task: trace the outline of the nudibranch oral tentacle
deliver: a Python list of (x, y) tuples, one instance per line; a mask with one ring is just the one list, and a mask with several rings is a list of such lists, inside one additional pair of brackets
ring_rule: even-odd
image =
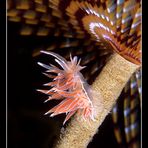
[(86, 66), (80, 66), (80, 58), (78, 61), (78, 57), (72, 57), (70, 54), (70, 61), (68, 61), (64, 58), (57, 54), (52, 52), (42, 51), (40, 52), (46, 54), (53, 56), (54, 57), (56, 62), (58, 63), (61, 68), (59, 68), (51, 64), (49, 65), (51, 66), (38, 62), (39, 65), (47, 69), (46, 74), (47, 77), (50, 72), (57, 74), (58, 75), (52, 76), (53, 80), (54, 81), (45, 84), (43, 85), (53, 87), (49, 90), (37, 90), (39, 91), (48, 95), (49, 95), (49, 98), (44, 102), (55, 99), (58, 100), (62, 100), (60, 103), (48, 111), (45, 115), (51, 113), (50, 117), (51, 117), (64, 113), (66, 113), (66, 117), (63, 123), (64, 125), (68, 119), (69, 120), (77, 111), (81, 115), (84, 120), (94, 120), (94, 109), (92, 101), (93, 97), (93, 92), (90, 87), (84, 79), (84, 78), (80, 71)]

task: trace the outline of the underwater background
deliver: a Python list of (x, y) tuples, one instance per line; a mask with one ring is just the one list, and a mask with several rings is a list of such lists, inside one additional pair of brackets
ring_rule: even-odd
[[(8, 93), (8, 147), (20, 148), (30, 148), (34, 147), (39, 148), (51, 148), (55, 140), (59, 135), (65, 115), (60, 115), (56, 117), (51, 118), (43, 114), (57, 102), (52, 101), (49, 103), (43, 103), (46, 97), (46, 96), (36, 91), (36, 89), (41, 88), (43, 82), (47, 82), (46, 77), (42, 73), (42, 68), (36, 63), (40, 60), (45, 59), (45, 56), (33, 58), (32, 56), (33, 50), (39, 48), (42, 50), (52, 43), (52, 41), (58, 42), (59, 38), (53, 37), (48, 37), (26, 36), (21, 36), (18, 34), (20, 26), (19, 24), (8, 22)], [(113, 128), (113, 124), (111, 114), (109, 114), (106, 118), (104, 122), (99, 129), (99, 133), (95, 135), (92, 142), (88, 146), (88, 148), (109, 147), (111, 146), (115, 148), (118, 147), (114, 134)], [(50, 57), (46, 56), (46, 61), (51, 62)]]

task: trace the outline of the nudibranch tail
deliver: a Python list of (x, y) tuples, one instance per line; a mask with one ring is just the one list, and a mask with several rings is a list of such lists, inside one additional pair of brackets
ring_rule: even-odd
[[(78, 60), (76, 56), (72, 58), (71, 54), (70, 57), (70, 61), (68, 61), (64, 58), (57, 54), (52, 52), (42, 51), (41, 50), (42, 53), (50, 55), (54, 57), (56, 62), (58, 63), (61, 68), (59, 68), (51, 64), (49, 65), (44, 64), (40, 62), (38, 62), (38, 64), (48, 70), (44, 73), (45, 75), (51, 77), (49, 78), (53, 78), (53, 81), (45, 84), (43, 85), (53, 87), (49, 90), (37, 90), (39, 91), (48, 95), (49, 95), (48, 99), (44, 101), (46, 102), (54, 99), (58, 100), (62, 100), (59, 104), (54, 107), (47, 112), (46, 115), (50, 113), (51, 113), (50, 117), (51, 117), (64, 113), (66, 113), (66, 117), (63, 123), (64, 125), (77, 111), (85, 120), (90, 119), (94, 120), (94, 108), (92, 102), (92, 96), (90, 92), (91, 87), (89, 86), (80, 72), (84, 67), (80, 66), (80, 59)], [(57, 75), (48, 74), (50, 73), (54, 73)]]

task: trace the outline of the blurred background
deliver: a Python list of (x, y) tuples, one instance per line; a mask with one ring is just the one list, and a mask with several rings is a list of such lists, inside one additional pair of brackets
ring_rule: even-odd
[[(46, 77), (41, 73), (45, 70), (36, 63), (39, 61), (45, 63), (54, 63), (54, 60), (46, 55), (35, 54), (40, 50), (44, 50), (53, 46), (53, 42), (57, 42), (60, 46), (66, 39), (51, 36), (43, 37), (33, 36), (35, 35), (27, 36), (23, 36), (19, 35), (21, 24), (14, 23), (8, 21), (8, 147), (20, 148), (30, 148), (34, 147), (39, 148), (51, 148), (56, 140), (59, 136), (62, 127), (62, 123), (66, 115), (60, 115), (53, 118), (44, 115), (49, 109), (57, 103), (56, 101), (51, 101), (48, 103), (43, 103), (47, 98), (47, 96), (36, 91), (36, 89), (43, 88), (42, 84), (51, 81)], [(130, 147), (129, 144), (132, 145), (132, 143), (136, 144), (136, 147), (140, 147), (140, 108), (139, 95), (137, 89), (135, 91), (133, 96), (131, 97), (130, 87), (129, 83), (126, 90), (124, 90), (113, 110), (107, 117), (99, 129), (99, 133), (95, 135), (92, 141), (88, 146), (88, 148), (98, 148), (98, 146), (102, 148), (112, 147), (117, 148), (121, 147), (126, 148)], [(103, 54), (96, 50), (90, 50), (86, 52), (82, 50), (78, 50), (77, 46), (75, 47), (58, 48), (53, 51), (65, 56), (68, 60), (70, 51), (74, 55), (78, 55), (84, 60), (84, 64), (88, 66), (88, 69), (84, 70), (83, 73), (85, 77), (88, 81), (91, 84), (99, 73), (108, 58), (110, 53)], [(136, 122), (138, 126), (136, 126), (136, 137), (133, 138), (131, 137), (128, 143), (125, 131), (125, 119), (124, 115), (125, 113), (124, 109), (125, 99), (128, 98), (129, 100), (126, 105), (130, 107), (130, 100), (136, 100), (136, 107), (131, 112), (129, 111), (127, 120), (130, 120), (130, 114), (134, 113), (136, 117)], [(99, 67), (96, 63), (98, 54), (99, 60)]]
[[(8, 28), (7, 32), (8, 60), (8, 147), (13, 148), (52, 148), (53, 145), (59, 137), (61, 131), (68, 123), (68, 121), (64, 127), (62, 125), (65, 115), (59, 115), (53, 118), (51, 118), (43, 114), (59, 102), (55, 101), (50, 101), (47, 103), (43, 103), (47, 98), (47, 96), (36, 91), (36, 89), (44, 89), (43, 84), (52, 81), (43, 75), (44, 69), (37, 64), (39, 61), (46, 64), (50, 63), (54, 64), (54, 59), (49, 56), (40, 54), (40, 50), (51, 50), (59, 54), (68, 60), (70, 53), (74, 56), (81, 58), (81, 65), (85, 65), (87, 66), (82, 72), (87, 82), (91, 85), (100, 72), (112, 53), (108, 46), (102, 43), (98, 45), (96, 41), (90, 40), (90, 34), (78, 30), (78, 34), (70, 24), (67, 28), (67, 17), (64, 16), (65, 21), (61, 14), (62, 10), (59, 10), (54, 7), (46, 0), (25, 1), (23, 0), (8, 0)], [(141, 75), (141, 71), (139, 70), (133, 74), (133, 75), (123, 90), (118, 100), (113, 109), (100, 127), (98, 132), (88, 146), (88, 148), (99, 148), (97, 147), (106, 148), (110, 147), (117, 148), (141, 148)], [(67, 3), (61, 3), (61, 8), (68, 6), (68, 0)], [(139, 1), (135, 1), (135, 3), (139, 3)]]
[[(65, 115), (60, 115), (53, 118), (49, 118), (48, 116), (44, 116), (44, 113), (48, 111), (57, 102), (53, 101), (47, 103), (43, 103), (47, 96), (36, 91), (36, 89), (41, 88), (43, 83), (50, 81), (42, 74), (43, 70), (36, 62), (41, 61), (50, 63), (53, 61), (50, 57), (43, 55), (36, 57), (32, 57), (33, 51), (38, 48), (42, 49), (42, 50), (52, 43), (52, 41), (60, 42), (60, 39), (55, 37), (47, 37), (25, 36), (21, 36), (18, 34), (20, 26), (19, 24), (8, 22), (8, 147), (20, 148), (30, 148), (34, 147), (39, 148), (50, 148), (53, 144), (56, 139), (59, 135)], [(93, 140), (89, 145), (89, 148), (105, 147), (109, 147), (111, 145), (114, 147), (119, 147), (114, 136), (112, 119), (110, 114), (106, 119), (104, 123), (99, 130), (99, 134), (96, 135)]]

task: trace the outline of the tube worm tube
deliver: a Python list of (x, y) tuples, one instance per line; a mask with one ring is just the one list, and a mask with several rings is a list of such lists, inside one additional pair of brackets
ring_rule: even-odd
[(94, 100), (93, 104), (96, 104), (95, 108), (96, 114), (95, 121), (90, 121), (90, 125), (87, 121), (79, 120), (77, 113), (66, 128), (64, 132), (61, 133), (60, 138), (54, 147), (59, 148), (85, 148), (92, 139), (95, 134), (98, 130), (99, 127), (104, 120), (106, 116), (110, 111), (112, 107), (116, 101), (125, 85), (131, 76), (139, 66), (132, 63), (126, 60), (122, 57), (116, 53), (115, 53), (104, 67), (100, 74), (96, 79), (92, 86), (92, 87), (95, 91), (99, 92), (102, 97), (102, 109), (100, 113), (100, 106), (98, 109), (98, 103), (100, 98)]

